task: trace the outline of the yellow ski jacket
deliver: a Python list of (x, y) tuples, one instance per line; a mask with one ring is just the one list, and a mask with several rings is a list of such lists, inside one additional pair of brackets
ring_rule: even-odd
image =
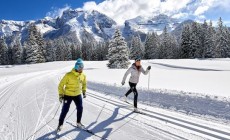
[(60, 96), (68, 95), (69, 96), (77, 96), (81, 94), (82, 92), (86, 92), (87, 83), (86, 79), (86, 75), (83, 73), (79, 73), (74, 70), (76, 69), (72, 69), (71, 72), (69, 72), (64, 76), (60, 82), (58, 87), (59, 95)]

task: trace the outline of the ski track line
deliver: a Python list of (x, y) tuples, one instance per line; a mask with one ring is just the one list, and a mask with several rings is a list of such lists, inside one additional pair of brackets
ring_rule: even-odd
[[(42, 109), (40, 109), (38, 102), (37, 93), (35, 94), (36, 100), (35, 98), (36, 102), (36, 103), (40, 113), (39, 117), (40, 117), (37, 122), (37, 124), (35, 128), (36, 128), (33, 134), (34, 134), (32, 138), (29, 139), (36, 139), (33, 137), (36, 137), (36, 133), (35, 133), (37, 130), (37, 129), (40, 125), (41, 124), (43, 123), (45, 126), (49, 131), (49, 132), (57, 130), (51, 126), (47, 123), (46, 118), (52, 114), (51, 112), (55, 109), (55, 105), (57, 104), (56, 101), (52, 109), (44, 116), (42, 114), (44, 111), (44, 107), (46, 106), (44, 106), (46, 99), (46, 95), (48, 92), (47, 90), (43, 95), (42, 93), (42, 97), (45, 93), (45, 97), (42, 104)], [(64, 136), (64, 138), (70, 140), (68, 139), (72, 139), (67, 137), (68, 136)], [(43, 83), (43, 89), (46, 89)], [(45, 128), (42, 128), (40, 131), (41, 131), (41, 130)], [(40, 94), (39, 98), (41, 96)], [(49, 123), (51, 122), (50, 120)], [(38, 133), (39, 131), (37, 132)]]
[[(208, 133), (201, 130), (200, 132), (200, 130), (196, 131), (198, 129), (196, 129), (186, 126), (179, 124), (176, 123), (160, 117), (159, 116), (155, 116), (150, 114), (146, 114), (145, 112), (145, 116), (150, 116), (148, 117), (154, 118), (158, 120), (165, 121), (166, 123), (170, 123), (174, 125), (175, 126), (179, 125), (181, 127), (185, 128), (189, 130), (192, 130), (199, 133), (200, 134), (204, 135), (203, 132), (204, 134), (205, 132), (205, 136), (211, 137), (209, 136), (212, 135), (212, 137), (214, 137), (218, 139), (226, 139), (228, 138), (219, 137), (221, 136), (213, 135), (212, 133)], [(113, 102), (119, 103), (121, 102), (114, 101)], [(93, 97), (96, 98), (98, 97)], [(102, 96), (101, 98), (103, 98)]]
[[(44, 116), (42, 114), (41, 118), (42, 116), (41, 124), (43, 121), (44, 124), (47, 128), (50, 133), (52, 129), (49, 128), (52, 127), (47, 124), (47, 121), (44, 120), (46, 120), (46, 116), (48, 116), (50, 116), (51, 113), (50, 112), (52, 112), (55, 108), (56, 102), (54, 106), (54, 107), (49, 110), (49, 113), (46, 114), (48, 115)], [(39, 110), (39, 112), (43, 112), (40, 108), (38, 102), (37, 93), (35, 94), (36, 98), (36, 103)], [(43, 94), (47, 94), (48, 90), (46, 93)], [(39, 95), (39, 97), (40, 97), (40, 96)], [(45, 125), (46, 124), (48, 125)], [(36, 136), (36, 135), (35, 134), (35, 136)]]
[[(86, 101), (96, 107), (104, 108), (107, 110), (111, 111), (112, 112), (114, 111), (112, 110), (104, 107), (106, 106), (104, 105), (108, 104), (106, 103), (102, 106), (99, 105), (91, 102), (87, 100)], [(130, 119), (129, 121), (125, 122), (126, 123), (122, 125), (122, 126), (126, 124), (128, 123), (126, 122), (130, 122), (134, 120), (134, 121), (138, 122), (140, 120), (133, 119), (137, 116), (139, 115), (137, 114), (133, 117), (126, 117)], [(153, 133), (155, 134), (159, 137), (163, 137), (164, 135), (162, 133), (163, 131), (161, 130), (159, 131), (159, 129), (158, 128), (154, 129), (159, 132), (160, 133), (155, 133)], [(169, 132), (163, 132), (166, 133), (167, 136), (168, 134), (168, 137), (172, 137), (169, 139), (178, 140), (184, 139), (185, 138), (181, 138), (179, 139), (172, 136), (173, 135), (175, 134), (170, 135), (172, 134), (169, 135), (168, 133)], [(72, 116), (70, 115), (72, 115), (74, 111), (73, 111), (66, 120), (68, 123), (68, 118)], [(119, 113), (118, 113), (119, 115), (124, 116), (126, 115)], [(106, 112), (103, 113), (105, 113), (109, 115), (111, 115), (110, 113)], [(139, 138), (143, 138), (145, 137), (136, 136)], [(152, 139), (147, 139), (150, 140), (156, 140), (156, 138)], [(113, 131), (112, 131), (110, 136), (115, 132)], [(150, 133), (148, 132), (149, 135), (154, 135), (151, 133)], [(158, 134), (161, 133), (162, 135), (160, 135)], [(167, 138), (163, 138), (161, 139), (165, 139)], [(101, 109), (101, 112), (104, 112), (102, 111)], [(129, 135), (132, 136), (132, 134)], [(109, 137), (105, 138), (108, 139), (108, 138)], [(101, 114), (100, 112), (99, 114)], [(152, 125), (151, 127), (153, 127)], [(151, 132), (153, 132), (152, 130)], [(156, 137), (155, 135), (154, 137)]]
[[(153, 130), (157, 131), (162, 134), (163, 133), (169, 137), (170, 137), (175, 140), (178, 139), (178, 140), (185, 139), (185, 140), (187, 139), (174, 134), (161, 129), (149, 124), (136, 119), (131, 117), (126, 117), (128, 118), (134, 120), (132, 121), (140, 122), (145, 125), (149, 126), (149, 127), (153, 128)], [(103, 107), (103, 105), (100, 105), (95, 103), (88, 100), (85, 100), (88, 102), (98, 107)], [(105, 107), (103, 108), (112, 112), (115, 110), (110, 109), (110, 108)], [(117, 113), (120, 114), (118, 115), (125, 116), (125, 115), (121, 113)], [(106, 112), (103, 112), (108, 114), (110, 115), (112, 115)], [(104, 101), (104, 102), (108, 103), (109, 102)], [(115, 106), (117, 105), (112, 104)]]
[[(168, 117), (162, 114), (155, 114), (155, 112), (147, 111), (151, 114), (145, 114), (145, 116), (150, 116), (148, 117), (154, 118), (159, 120), (164, 121), (173, 125), (182, 127), (187, 129), (190, 130), (197, 132), (203, 135), (207, 135), (208, 137), (212, 136), (211, 137), (219, 139), (230, 139), (230, 134), (227, 132), (226, 132), (212, 128), (204, 127), (201, 125), (193, 126), (195, 125), (192, 125), (196, 123), (190, 124), (189, 125), (188, 121), (187, 121), (182, 120), (181, 122), (181, 119), (174, 120), (171, 118), (166, 118)], [(124, 103), (121, 103), (117, 101), (112, 101), (120, 104), (123, 104), (124, 106)], [(96, 98), (99, 96), (95, 97), (91, 92), (90, 94)], [(99, 97), (102, 98), (104, 97)], [(105, 97), (104, 99), (106, 99)]]
[[(16, 93), (16, 89), (20, 88), (20, 84), (23, 84), (21, 83), (26, 82), (26, 79), (31, 78), (35, 78), (41, 75), (41, 73), (32, 73), (30, 74), (29, 74), (22, 78), (16, 80), (12, 82), (5, 86), (3, 92), (2, 90), (1, 95), (2, 95), (0, 101), (4, 99), (3, 96), (5, 97), (9, 94), (10, 94), (5, 100), (1, 106), (0, 109), (4, 108), (3, 107), (9, 100), (14, 95), (16, 94), (16, 98), (17, 97), (19, 96)], [(16, 126), (19, 126), (19, 121), (22, 119), (19, 119), (20, 114), (18, 114), (18, 123), (17, 121), (18, 125)], [(16, 136), (17, 138), (19, 134), (16, 134)], [(26, 135), (21, 133), (20, 133), (22, 135)], [(17, 109), (17, 108), (18, 107), (14, 108)], [(19, 113), (21, 112), (19, 111), (18, 111)], [(45, 73), (47, 73), (46, 71)], [(23, 130), (23, 127), (22, 128)]]
[[(201, 128), (207, 129), (212, 131), (216, 131), (216, 132), (225, 134), (226, 135), (230, 135), (230, 133), (225, 131), (222, 131), (217, 129), (211, 128), (207, 126), (202, 125), (192, 122), (191, 122), (181, 119), (170, 116), (160, 113), (149, 110), (142, 108), (141, 109), (141, 110), (145, 110), (144, 111), (158, 115), (172, 119), (182, 122), (190, 124), (198, 127), (203, 127)], [(125, 104), (124, 103), (113, 100), (114, 102), (119, 103)], [(99, 96), (102, 98), (106, 99), (106, 98)], [(92, 93), (90, 94), (93, 96), (94, 96)]]
[[(178, 139), (178, 140), (185, 139), (186, 140), (186, 139), (171, 133), (164, 130), (158, 128), (154, 126), (144, 122), (142, 122), (134, 118), (128, 117), (127, 118), (134, 120), (132, 121), (140, 122), (145, 125), (150, 127), (154, 129), (151, 130), (157, 131), (162, 134), (163, 133), (165, 134), (163, 135), (168, 135), (168, 137), (170, 137), (175, 140)], [(87, 102), (88, 102), (98, 107), (104, 107), (100, 105), (93, 102), (87, 100)], [(112, 112), (115, 111), (109, 108), (105, 107), (104, 109), (108, 110)], [(120, 114), (118, 115), (125, 116), (125, 115), (121, 113), (117, 113)], [(106, 112), (103, 112), (109, 114), (110, 115), (112, 115)]]
[[(8, 99), (8, 97), (9, 99), (12, 94), (10, 94), (7, 98), (6, 96), (10, 93), (8, 92), (12, 90), (15, 91), (17, 87), (16, 85), (20, 84), (20, 80), (21, 81), (23, 80), (21, 79), (19, 80), (18, 80), (14, 82), (13, 82), (4, 88), (4, 90), (0, 93), (1, 97), (0, 98), (0, 102), (3, 103), (0, 107), (1, 110), (2, 108), (7, 101)], [(6, 97), (6, 99), (7, 100), (3, 101), (5, 98), (3, 97)]]
[[(16, 80), (11, 83), (7, 86), (5, 88), (3, 92), (1, 92), (1, 94), (4, 93), (3, 94), (0, 99), (0, 101), (3, 100), (3, 96), (6, 96), (7, 94), (8, 93), (8, 94), (11, 93), (6, 99), (0, 107), (0, 111), (2, 108), (10, 98), (11, 96), (15, 94), (16, 89), (18, 88), (20, 84), (23, 84), (20, 82), (25, 82), (25, 80), (31, 77), (35, 77), (34, 78), (42, 74), (42, 73), (38, 73), (36, 72), (34, 73), (29, 74), (22, 78)], [(47, 73), (48, 72), (43, 72), (43, 73)], [(10, 91), (11, 91), (13, 92), (8, 92)]]
[[(156, 140), (155, 138), (153, 139), (151, 137), (151, 139), (144, 137), (138, 136), (134, 136), (131, 134), (127, 134), (132, 137), (145, 138), (145, 140)], [(133, 120), (138, 114), (137, 114), (133, 117), (129, 117), (127, 118), (131, 118), (131, 119), (125, 122), (122, 126), (123, 126), (127, 124)], [(97, 137), (103, 137), (96, 134), (97, 133), (99, 132), (94, 133), (97, 135), (98, 136), (96, 136), (92, 134), (90, 135)], [(73, 123), (72, 119), (71, 121), (66, 120), (66, 122), (68, 122), (72, 124), (73, 124)], [(94, 107), (98, 108), (97, 107), (102, 107), (97, 105), (96, 107), (95, 105), (95, 103), (94, 105), (93, 103)], [(106, 139), (110, 140), (108, 137), (102, 139), (105, 139), (108, 140)], [(109, 135), (110, 137), (113, 133), (113, 130), (110, 135)], [(106, 112), (103, 112), (110, 115), (112, 115)], [(150, 134), (148, 135), (152, 135), (154, 134)], [(121, 115), (121, 116), (125, 116), (123, 115)], [(120, 126), (119, 129), (121, 128)], [(120, 112), (119, 114), (120, 116)]]

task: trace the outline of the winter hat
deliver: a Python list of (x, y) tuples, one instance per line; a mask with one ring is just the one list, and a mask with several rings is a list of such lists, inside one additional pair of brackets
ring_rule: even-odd
[(136, 57), (135, 60), (135, 62), (140, 61), (141, 61), (141, 57)]
[(74, 68), (75, 70), (79, 70), (84, 68), (83, 60), (80, 58), (76, 60), (78, 61), (75, 63), (75, 67)]

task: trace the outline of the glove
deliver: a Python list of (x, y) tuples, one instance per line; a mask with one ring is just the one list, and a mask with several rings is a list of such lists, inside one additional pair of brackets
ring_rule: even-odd
[(151, 70), (151, 66), (149, 66), (148, 65), (147, 70)]
[(86, 98), (86, 95), (84, 91), (83, 94), (83, 98)]
[(126, 83), (124, 82), (120, 83), (122, 84), (122, 86)]
[(63, 95), (59, 95), (59, 100), (61, 104), (64, 99), (64, 96)]

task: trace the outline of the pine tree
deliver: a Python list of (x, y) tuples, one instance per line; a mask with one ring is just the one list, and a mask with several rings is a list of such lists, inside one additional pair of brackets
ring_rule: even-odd
[(216, 51), (215, 48), (215, 43), (214, 45), (215, 39), (215, 35), (214, 37), (215, 33), (213, 25), (212, 27), (212, 23), (211, 20), (209, 25), (208, 26), (206, 21), (205, 21), (203, 26), (204, 28), (204, 55), (203, 53), (204, 58), (214, 58), (215, 56)]
[(106, 65), (110, 68), (116, 68), (120, 69), (124, 68), (128, 68), (129, 64), (130, 64), (129, 59), (129, 54), (127, 44), (121, 34), (120, 30), (118, 29), (116, 29), (115, 33), (111, 42), (110, 43), (107, 58), (109, 59), (109, 63)]
[(191, 35), (190, 27), (189, 25), (185, 25), (183, 28), (181, 38), (181, 43), (180, 47), (181, 45), (180, 52), (180, 57), (183, 58), (190, 58), (191, 56), (190, 51), (191, 53), (191, 39), (190, 41)]
[(51, 40), (49, 40), (47, 41), (45, 47), (46, 45), (45, 49), (46, 55), (46, 61), (49, 62), (55, 61), (56, 55), (53, 43)]
[(5, 65), (9, 64), (8, 52), (8, 48), (6, 42), (5, 44), (5, 39), (4, 38), (0, 38), (0, 63), (1, 65)]
[[(42, 63), (46, 61), (44, 55), (44, 46), (43, 42), (44, 43), (41, 38), (42, 38), (37, 30), (35, 25), (33, 24), (31, 24), (29, 28), (29, 36), (25, 44), (26, 48), (25, 46), (26, 52), (26, 62), (29, 63)], [(32, 54), (27, 54), (30, 53)]]
[(221, 58), (220, 57), (224, 58), (229, 57), (230, 49), (230, 45), (228, 41), (228, 32), (229, 32), (227, 28), (225, 27), (224, 27), (223, 23), (222, 18), (220, 18), (218, 24), (218, 26), (216, 36), (216, 49), (217, 53), (216, 57), (217, 57)]
[(82, 42), (81, 51), (82, 49), (82, 58), (85, 60), (91, 60), (92, 56), (92, 44), (89, 40), (83, 39)]
[(62, 42), (60, 38), (58, 39), (56, 39), (55, 42), (55, 46), (56, 50), (55, 51), (56, 61), (64, 61), (64, 54), (65, 56), (63, 48), (64, 47), (63, 40)]
[(191, 39), (190, 37), (191, 43), (191, 47), (190, 58), (201, 58), (202, 56), (202, 49), (201, 45), (202, 46), (200, 38), (201, 38), (201, 35), (200, 30), (201, 30), (198, 23), (194, 22), (191, 27)]
[(157, 34), (155, 33), (150, 33), (152, 34), (147, 34), (147, 37), (146, 38), (144, 48), (145, 46), (144, 53), (144, 58), (147, 59), (158, 59), (159, 57), (159, 52), (160, 40)]
[(139, 35), (137, 36), (133, 36), (131, 41), (130, 54), (130, 58), (133, 59), (138, 58), (136, 57), (141, 57), (142, 59), (143, 55), (143, 50), (142, 46), (143, 48), (141, 40)]
[(67, 61), (72, 60), (71, 46), (70, 42), (69, 44), (68, 41), (63, 39), (62, 37), (61, 40), (63, 43), (61, 44), (65, 45), (63, 47), (64, 57), (64, 61)]
[(37, 44), (27, 44), (27, 42), (24, 43), (25, 50), (25, 54), (26, 54), (25, 58), (25, 62), (29, 64), (34, 64), (39, 62), (38, 59), (39, 61), (39, 57), (38, 54), (39, 56), (38, 52), (37, 54), (38, 46)]
[(19, 38), (14, 42), (16, 43), (12, 44), (12, 56), (13, 64), (21, 64), (22, 62), (23, 56), (22, 58), (23, 53), (23, 49)]

